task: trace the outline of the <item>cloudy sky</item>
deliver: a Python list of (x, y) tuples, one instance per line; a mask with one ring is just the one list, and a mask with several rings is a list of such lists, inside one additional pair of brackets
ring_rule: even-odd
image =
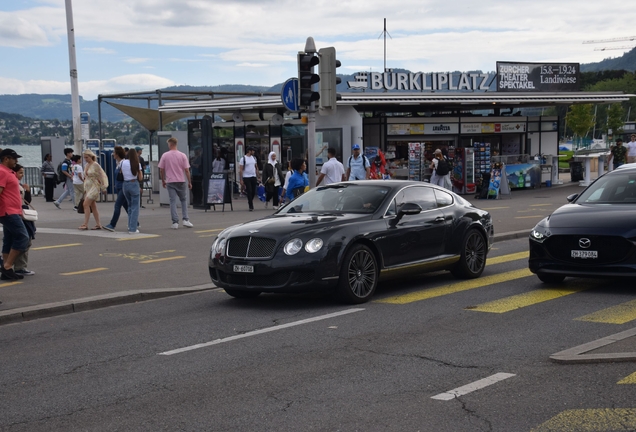
[[(494, 71), (496, 61), (551, 62), (592, 62), (621, 55), (629, 49), (597, 51), (593, 48), (635, 46), (636, 42), (586, 44), (582, 41), (635, 36), (636, 10), (623, 1), (605, 0), (600, 2), (573, 0), (398, 0), (394, 1), (360, 0), (315, 0), (308, 2), (289, 0), (72, 0), (80, 94), (90, 101), (102, 93), (148, 90), (174, 85), (196, 85), (244, 84), (270, 86), (296, 75), (296, 53), (304, 48), (307, 36), (314, 37), (317, 48), (334, 46), (342, 63), (341, 72), (381, 71), (383, 67), (383, 19), (387, 18), (387, 66), (425, 72), (477, 70)], [(70, 90), (65, 0), (0, 0), (0, 94), (44, 93), (69, 94)]]

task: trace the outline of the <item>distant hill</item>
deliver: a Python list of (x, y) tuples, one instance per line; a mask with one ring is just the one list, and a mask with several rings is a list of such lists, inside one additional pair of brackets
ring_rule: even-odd
[[(0, 112), (13, 113), (36, 119), (51, 120), (51, 119), (68, 120), (72, 118), (71, 95), (37, 94), (24, 94), (22, 95), (0, 95)], [(625, 71), (636, 72), (636, 47), (630, 51), (617, 58), (609, 58), (596, 63), (581, 64), (581, 72), (604, 72), (582, 77), (585, 85), (590, 84), (599, 80), (621, 76)], [(161, 90), (180, 91), (223, 92), (242, 93), (280, 93), (283, 85), (282, 82), (270, 87), (233, 84), (214, 86), (175, 86), (166, 88)], [(111, 122), (128, 121), (129, 117), (104, 102), (101, 107), (103, 121)], [(98, 120), (98, 107), (97, 100), (88, 101), (80, 97), (81, 112), (88, 112), (93, 120)], [(347, 81), (354, 81), (356, 73), (347, 75), (338, 74), (342, 81), (337, 88), (340, 93), (353, 91), (347, 87)], [(122, 103), (134, 106), (147, 107), (147, 100), (127, 100)], [(411, 72), (404, 69), (393, 69), (394, 72)], [(492, 90), (496, 89), (493, 82)], [(480, 71), (467, 71), (471, 72), (482, 72)]]
[(613, 58), (608, 58), (596, 63), (581, 64), (581, 72), (593, 72), (611, 70), (626, 70), (632, 72), (636, 72), (636, 47), (619, 57)]

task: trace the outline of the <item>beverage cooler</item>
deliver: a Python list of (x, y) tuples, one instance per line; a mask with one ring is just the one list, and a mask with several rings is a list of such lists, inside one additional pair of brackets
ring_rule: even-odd
[(460, 147), (455, 149), (453, 169), (451, 173), (451, 180), (453, 187), (453, 191), (460, 194), (472, 194), (476, 192), (475, 169), (475, 165), (474, 148), (462, 148)]

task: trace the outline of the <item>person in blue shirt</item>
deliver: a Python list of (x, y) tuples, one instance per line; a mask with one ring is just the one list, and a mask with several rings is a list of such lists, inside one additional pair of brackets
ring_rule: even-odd
[(293, 159), (291, 162), (291, 166), (293, 173), (290, 178), (287, 186), (286, 193), (287, 198), (291, 201), (296, 197), (303, 193), (305, 188), (309, 185), (309, 182), (306, 173), (305, 174), (306, 166), (305, 161), (301, 159)]

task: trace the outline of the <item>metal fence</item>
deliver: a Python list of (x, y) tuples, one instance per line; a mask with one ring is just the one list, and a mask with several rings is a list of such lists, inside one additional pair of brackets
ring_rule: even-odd
[(32, 195), (38, 195), (43, 192), (44, 185), (43, 184), (43, 178), (40, 171), (40, 167), (24, 167), (25, 175), (23, 179), (23, 183), (30, 185)]

